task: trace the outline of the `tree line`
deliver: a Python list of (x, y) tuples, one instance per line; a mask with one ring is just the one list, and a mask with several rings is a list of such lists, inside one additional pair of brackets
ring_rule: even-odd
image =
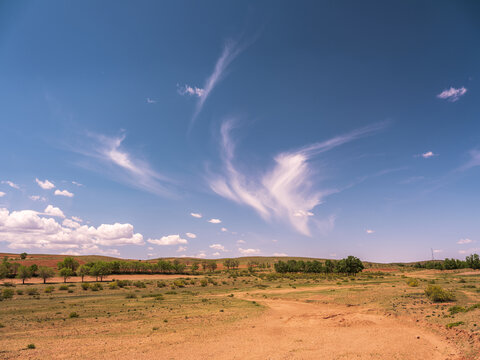
[(421, 269), (427, 269), (448, 270), (468, 268), (475, 269), (480, 269), (480, 256), (477, 254), (468, 255), (464, 261), (452, 258), (451, 259), (447, 258), (443, 260), (420, 262), (415, 263), (414, 267)]
[(309, 261), (298, 260), (279, 261), (274, 264), (275, 271), (279, 273), (296, 273), (300, 272), (305, 273), (323, 273), (327, 274), (334, 273), (338, 273), (351, 275), (355, 275), (363, 270), (364, 266), (361, 260), (353, 256), (348, 256), (348, 257), (337, 261), (335, 260), (327, 260), (323, 263), (317, 260)]

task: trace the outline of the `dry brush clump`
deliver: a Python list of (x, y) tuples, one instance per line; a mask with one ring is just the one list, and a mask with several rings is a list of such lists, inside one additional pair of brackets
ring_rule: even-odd
[(444, 289), (438, 285), (428, 285), (428, 286), (425, 291), (426, 296), (432, 301), (435, 302), (443, 302), (454, 301), (456, 298), (454, 292), (450, 291)]

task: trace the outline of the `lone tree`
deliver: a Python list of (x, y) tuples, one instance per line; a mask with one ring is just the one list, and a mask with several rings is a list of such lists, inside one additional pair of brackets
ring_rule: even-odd
[(208, 267), (211, 272), (214, 272), (216, 270), (217, 266), (217, 265), (216, 261), (213, 260), (208, 262)]
[(74, 272), (69, 268), (65, 267), (61, 269), (59, 273), (64, 279), (64, 283), (66, 283), (67, 279), (72, 276), (73, 276)]
[(17, 277), (21, 279), (22, 279), (22, 284), (25, 284), (25, 280), (31, 278), (32, 275), (30, 270), (29, 267), (27, 267), (23, 265), (20, 265), (17, 272)]
[(191, 270), (194, 274), (195, 273), (197, 272), (199, 268), (199, 264), (196, 262), (194, 262), (191, 266)]
[(54, 271), (52, 268), (44, 266), (40, 266), (42, 267), (39, 267), (38, 272), (39, 276), (43, 279), (43, 283), (45, 284), (47, 279), (49, 278), (53, 278), (55, 274), (54, 275)]
[(20, 259), (24, 260), (25, 259), (27, 258), (27, 254), (28, 253), (24, 252), (20, 254)]

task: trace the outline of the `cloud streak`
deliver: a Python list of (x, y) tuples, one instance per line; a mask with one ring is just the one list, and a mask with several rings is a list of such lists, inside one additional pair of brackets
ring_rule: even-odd
[(314, 215), (313, 209), (323, 202), (324, 197), (339, 191), (335, 189), (313, 190), (313, 172), (310, 167), (309, 163), (312, 158), (339, 146), (375, 133), (383, 129), (387, 126), (386, 122), (379, 123), (364, 127), (343, 135), (337, 136), (325, 141), (312, 144), (293, 151), (283, 152), (274, 157), (274, 162), (270, 169), (263, 174), (246, 176), (237, 169), (234, 162), (235, 145), (231, 138), (231, 133), (234, 126), (233, 120), (228, 120), (221, 125), (221, 140), (223, 167), (223, 175), (212, 176), (208, 179), (211, 189), (220, 196), (251, 207), (263, 218), (267, 220), (274, 218), (289, 222), (299, 233), (309, 236), (310, 232), (309, 226), (310, 220)]
[(451, 102), (455, 102), (459, 100), (461, 96), (465, 95), (467, 91), (468, 90), (464, 87), (458, 88), (450, 87), (450, 88), (443, 91), (439, 94), (438, 93), (437, 98), (443, 99), (448, 101)]

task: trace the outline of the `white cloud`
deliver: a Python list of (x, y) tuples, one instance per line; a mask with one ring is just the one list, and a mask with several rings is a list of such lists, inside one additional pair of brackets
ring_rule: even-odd
[(154, 248), (150, 246), (146, 248), (149, 250), (152, 251), (154, 250)]
[(468, 255), (479, 252), (480, 250), (480, 248), (471, 248), (467, 250), (459, 250), (458, 253), (461, 254)]
[(146, 101), (148, 104), (152, 104), (158, 102), (156, 100), (149, 98), (147, 98)]
[(260, 253), (260, 249), (251, 249), (253, 248), (246, 249), (238, 248), (238, 250), (241, 254), (246, 255), (251, 255), (258, 254)]
[(63, 212), (60, 208), (52, 206), (53, 205), (48, 205), (45, 209), (44, 211), (45, 215), (53, 216), (58, 217), (65, 218), (65, 216)]
[(438, 93), (437, 97), (442, 99), (446, 99), (447, 101), (454, 102), (458, 101), (460, 97), (464, 95), (467, 91), (468, 90), (464, 87), (458, 88), (450, 87), (450, 88), (443, 91), (439, 94)]
[(374, 124), (322, 142), (309, 145), (294, 151), (280, 153), (275, 157), (273, 166), (263, 174), (246, 176), (239, 171), (234, 164), (234, 154), (235, 146), (229, 135), (234, 127), (233, 120), (223, 122), (221, 129), (222, 143), (223, 175), (209, 177), (209, 184), (212, 190), (219, 195), (241, 204), (244, 204), (251, 207), (267, 220), (274, 218), (289, 222), (299, 233), (310, 236), (309, 222), (313, 214), (312, 209), (322, 203), (325, 197), (339, 191), (335, 189), (316, 190), (312, 188), (314, 173), (308, 162), (315, 156), (341, 145), (372, 134), (386, 127), (387, 123)]
[(223, 77), (225, 72), (228, 67), (239, 54), (245, 49), (246, 45), (238, 45), (236, 41), (228, 40), (225, 44), (222, 52), (216, 63), (213, 71), (211, 75), (207, 78), (197, 102), (190, 126), (192, 126), (200, 112), (202, 111), (203, 106), (210, 94)]
[(6, 184), (11, 187), (17, 189), (19, 189), (20, 188), (18, 184), (14, 183), (11, 181), (6, 180), (8, 181), (3, 181), (0, 183), (5, 184)]
[(214, 256), (220, 256), (221, 255), (218, 251), (212, 254)]
[(367, 234), (371, 234), (375, 233), (375, 231), (371, 229), (367, 229), (366, 232)]
[[(105, 251), (114, 251), (99, 248), (99, 246), (107, 246), (140, 245), (144, 244), (142, 235), (133, 231), (133, 226), (129, 224), (102, 224), (97, 227), (84, 225), (73, 228), (66, 226), (74, 224), (66, 222), (65, 225), (61, 225), (53, 218), (44, 215), (32, 210), (10, 211), (4, 208), (0, 210), (0, 241), (7, 242), (9, 248), (16, 249), (33, 249), (42, 251), (61, 250), (65, 251), (69, 250), (74, 251), (80, 254), (94, 253), (98, 254)], [(48, 211), (60, 215), (56, 209), (52, 207)]]
[(46, 201), (46, 198), (44, 197), (42, 197), (38, 195), (32, 195), (28, 197), (30, 198), (30, 199), (34, 201)]
[(197, 218), (202, 218), (202, 214), (198, 213), (190, 213), (191, 216)]
[(273, 253), (273, 256), (282, 257), (284, 257), (289, 256), (285, 253)]
[(77, 185), (75, 186), (83, 187), (84, 185), (75, 181), (72, 181), (72, 184)]
[(85, 167), (104, 173), (119, 181), (127, 184), (133, 187), (159, 195), (166, 196), (172, 194), (172, 181), (166, 177), (153, 170), (149, 164), (145, 161), (135, 157), (124, 149), (122, 144), (125, 139), (125, 134), (111, 137), (99, 134), (89, 133), (88, 137), (94, 141), (78, 145), (72, 150), (87, 156), (99, 160), (101, 164), (88, 163)]
[(185, 234), (185, 235), (190, 238), (192, 238), (192, 239), (197, 237), (196, 234), (188, 232)]
[(227, 228), (223, 227), (221, 229), (222, 232), (226, 232), (229, 230)]
[(2, 197), (6, 195), (6, 193), (5, 192), (1, 192), (0, 190), (0, 197)]
[(62, 225), (66, 227), (75, 229), (81, 227), (81, 224), (70, 219), (64, 219), (62, 223)]
[(237, 240), (237, 244), (245, 244), (246, 242), (245, 241), (240, 239), (241, 240)]
[(441, 249), (434, 249), (433, 252), (436, 253), (441, 253), (444, 251)]
[(458, 169), (456, 170), (464, 171), (474, 167), (480, 166), (480, 151), (477, 149), (473, 149), (469, 151), (469, 155), (470, 157), (469, 161)]
[(55, 185), (53, 183), (46, 179), (45, 181), (40, 181), (37, 177), (35, 180), (38, 185), (43, 189), (45, 190), (49, 190), (55, 188)]
[(433, 151), (428, 151), (428, 152), (423, 153), (420, 155), (424, 158), (428, 158), (436, 156), (437, 155), (432, 152)]
[(173, 245), (186, 244), (189, 242), (187, 240), (180, 237), (180, 235), (176, 234), (177, 235), (172, 235), (164, 236), (159, 239), (148, 239), (147, 242), (157, 245), (165, 246), (169, 245)]
[(74, 194), (70, 192), (67, 190), (62, 190), (56, 189), (58, 190), (55, 190), (54, 194), (58, 196), (63, 196), (72, 198), (73, 196), (74, 198)]
[(84, 221), (80, 218), (75, 216), (70, 217), (73, 218), (71, 219), (77, 222), (82, 222)]
[(226, 251), (225, 247), (223, 245), (219, 244), (213, 244), (209, 246), (211, 248), (216, 250), (220, 250), (224, 252)]
[(204, 89), (193, 86), (187, 85), (181, 86), (177, 84), (177, 92), (181, 95), (187, 95), (192, 96), (201, 97), (205, 95), (205, 91)]
[(474, 241), (468, 238), (461, 238), (463, 239), (459, 239), (457, 243), (458, 244), (462, 245), (467, 244), (473, 243)]
[(208, 221), (208, 222), (214, 224), (218, 224), (222, 222), (220, 219), (213, 218), (209, 220)]
[(179, 246), (176, 251), (179, 252), (183, 252), (187, 250), (187, 247), (183, 246)]

